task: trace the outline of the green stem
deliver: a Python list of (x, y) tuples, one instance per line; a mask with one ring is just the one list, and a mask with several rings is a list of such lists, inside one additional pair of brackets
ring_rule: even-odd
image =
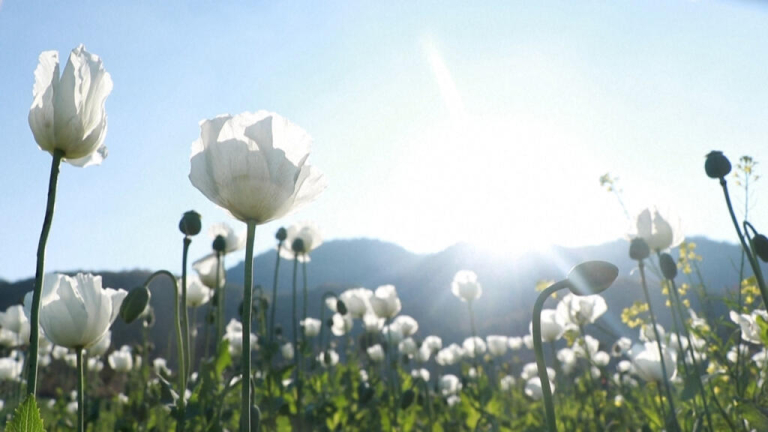
[(188, 250), (192, 239), (185, 235), (183, 242), (182, 266), (181, 295), (180, 306), (181, 304), (181, 322), (183, 345), (183, 354), (184, 368), (183, 383), (181, 391), (182, 398), (187, 387), (190, 370), (191, 355), (189, 329), (189, 317), (187, 303), (187, 262)]
[(478, 379), (480, 373), (478, 365), (477, 356), (477, 334), (476, 330), (474, 312), (472, 306), (472, 301), (467, 301), (469, 311), (471, 328), (473, 345), (473, 351), (472, 355), (473, 365), (475, 369), (476, 374), (478, 374)]
[(754, 256), (752, 255), (751, 250), (747, 244), (736, 217), (731, 203), (726, 180), (721, 177), (720, 182), (722, 187), (728, 210), (745, 254), (746, 254), (749, 262), (756, 277), (761, 294), (764, 303), (764, 307), (768, 307), (768, 290), (763, 279), (759, 266)]
[(534, 305), (533, 313), (532, 334), (539, 378), (541, 382), (542, 393), (544, 402), (547, 427), (548, 432), (557, 432), (556, 419), (550, 384), (543, 351), (543, 343), (541, 335), (541, 312), (545, 301), (550, 295), (559, 290), (567, 288), (570, 285), (567, 279), (558, 282), (550, 286), (540, 293)]
[[(641, 283), (644, 295), (649, 308), (649, 313), (651, 317), (653, 329), (660, 358), (660, 363), (663, 375), (662, 379), (664, 383), (668, 401), (671, 410), (670, 417), (673, 418), (675, 430), (681, 430), (677, 421), (675, 408), (671, 389), (669, 383), (666, 365), (664, 359), (663, 349), (662, 348), (660, 335), (657, 328), (657, 323), (647, 286), (643, 261), (639, 259), (638, 264), (641, 277)], [(664, 421), (666, 424), (666, 419)]]
[(598, 407), (596, 397), (596, 388), (592, 374), (592, 370), (593, 364), (591, 354), (587, 343), (585, 330), (583, 326), (579, 326), (580, 331), (584, 345), (584, 350), (588, 365), (587, 376), (590, 389), (590, 396), (595, 424), (596, 429), (599, 429), (600, 420)]
[(682, 306), (678, 291), (674, 280), (669, 279), (674, 298), (674, 302), (677, 309), (679, 318), (681, 322), (681, 328), (687, 340), (689, 352), (691, 356), (697, 381), (710, 431), (715, 431), (712, 420), (710, 411), (708, 405), (707, 396), (701, 377), (701, 372), (696, 358), (696, 354), (693, 343), (684, 318)]
[[(144, 283), (143, 288), (147, 289), (152, 281), (159, 276), (166, 276), (171, 279), (174, 296), (174, 324), (176, 336), (177, 354), (177, 361), (179, 369), (178, 377), (179, 381), (179, 388), (181, 392), (177, 402), (181, 420), (176, 425), (176, 431), (185, 431), (186, 403), (183, 396), (186, 390), (184, 387), (185, 383), (184, 379), (186, 372), (184, 358), (184, 347), (180, 321), (179, 316), (179, 297), (178, 282), (175, 276), (167, 270), (159, 270), (150, 275)], [(170, 347), (170, 338), (169, 340), (169, 349)]]
[(302, 413), (302, 387), (301, 360), (303, 347), (298, 344), (299, 335), (298, 326), (297, 297), (298, 253), (295, 253), (294, 258), (292, 285), (292, 317), (293, 339), (295, 352), (294, 357), (294, 362), (296, 373), (296, 388), (297, 392), (296, 407), (296, 411), (298, 423), (298, 430), (301, 430), (303, 418)]
[(256, 222), (248, 220), (247, 223), (247, 235), (245, 265), (244, 275), (243, 302), (242, 333), (242, 360), (241, 360), (243, 371), (241, 383), (242, 394), (241, 403), (240, 432), (251, 432), (251, 388), (250, 384), (251, 372), (251, 342), (250, 338), (251, 330), (253, 271), (253, 253)]
[(216, 286), (217, 300), (216, 323), (216, 347), (223, 338), (226, 306), (225, 297), (225, 289), (221, 282), (222, 282), (221, 272), (222, 266), (223, 256), (221, 252), (217, 251), (216, 254), (217, 264), (216, 262), (217, 269)]
[(77, 377), (78, 417), (78, 424), (77, 428), (78, 432), (85, 432), (84, 413), (85, 406), (84, 387), (84, 383), (85, 379), (84, 376), (83, 353), (83, 348), (76, 348), (77, 369), (78, 373)]
[(282, 239), (278, 244), (275, 268), (273, 281), (273, 285), (271, 303), (270, 307), (271, 307), (269, 328), (270, 336), (270, 341), (273, 342), (274, 340), (275, 326), (275, 318), (277, 299), (278, 277), (279, 273), (280, 259), (281, 261), (280, 251), (283, 245)]
[(54, 211), (56, 196), (57, 183), (60, 165), (64, 154), (62, 150), (54, 150), (53, 155), (49, 181), (48, 195), (43, 225), (38, 245), (34, 289), (32, 303), (30, 323), (31, 325), (31, 335), (29, 356), (30, 360), (28, 371), (27, 384), (27, 394), (32, 395), (36, 393), (38, 355), (39, 343), (39, 312), (44, 279), (45, 257), (46, 245), (52, 222)]
[[(307, 319), (308, 297), (308, 292), (307, 271), (306, 260), (302, 263), (303, 285), (303, 319), (306, 320)], [(312, 342), (307, 340), (306, 337), (303, 337), (303, 344), (309, 345), (309, 351), (312, 355), (313, 351)], [(325, 326), (325, 323), (321, 322), (321, 328)]]

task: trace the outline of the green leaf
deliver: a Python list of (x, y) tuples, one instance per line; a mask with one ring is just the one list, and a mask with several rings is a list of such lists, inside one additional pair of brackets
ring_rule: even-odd
[(45, 432), (43, 422), (34, 396), (32, 394), (26, 398), (24, 402), (16, 408), (13, 419), (7, 424), (7, 432)]
[(132, 289), (123, 301), (119, 313), (120, 317), (127, 323), (131, 323), (143, 313), (150, 300), (150, 293), (146, 286)]
[(762, 431), (768, 430), (768, 413), (762, 410), (752, 403), (747, 402), (740, 405), (739, 410), (743, 418), (749, 422), (750, 429)]
[(761, 341), (764, 345), (768, 345), (768, 323), (759, 313), (756, 317), (756, 322), (759, 328), (759, 334)]
[(229, 352), (229, 344), (226, 339), (219, 343), (217, 351), (217, 355), (215, 363), (215, 369), (218, 375), (221, 375), (226, 368), (232, 363), (231, 356)]

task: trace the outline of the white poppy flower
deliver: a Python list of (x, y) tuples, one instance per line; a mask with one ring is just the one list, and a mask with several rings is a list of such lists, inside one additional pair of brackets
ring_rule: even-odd
[(252, 221), (259, 225), (285, 216), (314, 200), (326, 187), (325, 178), (317, 169), (307, 164), (311, 139), (305, 131), (277, 114), (264, 111), (253, 113), (243, 113), (235, 116), (225, 115), (201, 122), (201, 137), (192, 144), (191, 168), (189, 176), (191, 183), (213, 202), (228, 211), (233, 217), (244, 222)]
[(228, 254), (245, 248), (246, 244), (246, 234), (244, 231), (236, 232), (229, 224), (222, 222), (211, 226), (208, 231), (208, 234), (211, 240), (215, 240), (218, 236), (224, 237), (225, 243), (224, 254)]
[(289, 361), (293, 359), (295, 354), (295, 350), (292, 343), (288, 342), (281, 346), (281, 353), (284, 359)]
[(502, 356), (507, 352), (508, 346), (508, 338), (505, 336), (491, 335), (486, 338), (487, 343), (488, 351), (493, 357), (498, 357)]
[(399, 342), (398, 347), (399, 352), (410, 357), (414, 356), (418, 352), (418, 347), (416, 343), (413, 338), (409, 337)]
[[(538, 367), (536, 363), (532, 362), (524, 365), (521, 373), (521, 380), (527, 381), (534, 377), (538, 377)], [(550, 380), (554, 380), (556, 376), (556, 371), (548, 366), (547, 369), (548, 376)]]
[(479, 337), (470, 337), (464, 340), (463, 345), (464, 351), (466, 356), (470, 358), (478, 357), (485, 353), (487, 349), (485, 342)]
[[(541, 311), (540, 319), (541, 327), (541, 336), (543, 342), (552, 342), (561, 338), (566, 329), (565, 321), (561, 313), (553, 309), (545, 309)], [(530, 336), (532, 335), (533, 329), (533, 321), (529, 325)], [(525, 346), (528, 346), (527, 341)]]
[(301, 320), (300, 324), (306, 337), (311, 338), (316, 337), (320, 332), (322, 325), (319, 319), (311, 318), (306, 318), (305, 320)]
[(367, 353), (371, 361), (378, 363), (384, 360), (385, 354), (381, 345), (380, 344), (376, 344), (367, 348)]
[(220, 287), (224, 287), (226, 280), (226, 273), (223, 259), (218, 259), (215, 253), (204, 256), (204, 257), (192, 263), (192, 268), (195, 270), (200, 281), (208, 288), (215, 289), (217, 285), (217, 278), (219, 278), (218, 283)]
[(40, 315), (40, 324), (47, 338), (54, 344), (71, 348), (88, 348), (99, 341), (104, 335), (117, 317), (123, 300), (127, 294), (126, 290), (103, 289), (101, 277), (79, 273), (75, 278), (66, 276), (58, 279), (59, 283), (52, 295), (47, 297), (45, 303), (41, 304)]
[(671, 379), (676, 376), (677, 366), (676, 359), (674, 351), (668, 349), (662, 345), (662, 351), (667, 375), (665, 378), (661, 367), (661, 357), (656, 342), (647, 342), (642, 345), (636, 344), (632, 349), (630, 355), (634, 368), (634, 372), (641, 378), (647, 381), (661, 381), (664, 379)]
[(132, 370), (133, 366), (133, 356), (131, 351), (128, 346), (124, 346), (119, 350), (113, 351), (108, 357), (108, 363), (110, 368), (120, 373), (126, 373)]
[(461, 398), (459, 394), (454, 394), (446, 398), (446, 402), (449, 407), (453, 407), (461, 402)]
[(419, 380), (419, 379), (425, 382), (428, 382), (430, 378), (430, 373), (427, 369), (421, 368), (419, 369), (415, 369), (411, 371), (411, 375), (414, 380)]
[(207, 303), (210, 299), (213, 293), (206, 285), (204, 285), (200, 278), (195, 275), (189, 274), (187, 277), (187, 295), (186, 302), (188, 307), (197, 308)]
[[(639, 337), (642, 342), (656, 342), (656, 333), (652, 324), (643, 324), (640, 329)], [(662, 341), (664, 341), (666, 337), (666, 332), (664, 328), (660, 324), (656, 324), (656, 328)]]
[(482, 288), (477, 280), (477, 276), (474, 272), (467, 270), (461, 270), (455, 274), (452, 283), (452, 291), (455, 296), (466, 302), (470, 302), (478, 298), (482, 295)]
[[(372, 314), (373, 310), (371, 305), (370, 300), (373, 295), (373, 291), (365, 288), (352, 288), (354, 289), (349, 289), (340, 294), (339, 299), (343, 301), (349, 314), (354, 318), (362, 318), (367, 314)], [(333, 306), (330, 308), (336, 313), (336, 299), (329, 299), (329, 307), (332, 302)]]
[(643, 239), (652, 251), (661, 251), (678, 246), (684, 241), (683, 233), (678, 219), (675, 228), (655, 209), (652, 218), (650, 209), (645, 209), (636, 217), (636, 232), (631, 235), (633, 237), (638, 237)]
[(557, 313), (562, 317), (563, 322), (573, 324), (580, 327), (594, 322), (607, 311), (607, 305), (603, 297), (599, 295), (577, 296), (571, 293), (567, 293), (557, 305)]
[(438, 351), (436, 355), (436, 361), (439, 365), (444, 366), (449, 366), (455, 364), (463, 358), (465, 354), (465, 350), (457, 344), (452, 344)]
[[(337, 365), (339, 361), (339, 357), (338, 353), (334, 350), (327, 350), (329, 351), (322, 352), (316, 357), (321, 366), (325, 368)], [(329, 360), (328, 362), (325, 360)]]
[(282, 258), (292, 260), (296, 257), (296, 252), (293, 248), (295, 240), (299, 239), (302, 240), (302, 250), (298, 251), (298, 258), (299, 262), (308, 262), (311, 260), (309, 254), (313, 250), (320, 246), (323, 242), (321, 233), (316, 224), (306, 221), (301, 221), (290, 226), (286, 231), (286, 237), (279, 252)]
[(757, 322), (757, 315), (768, 321), (768, 313), (764, 310), (756, 310), (749, 314), (739, 314), (734, 311), (730, 311), (730, 319), (741, 327), (742, 339), (748, 342), (756, 344), (762, 344), (760, 337), (760, 328)]
[(422, 364), (428, 362), (432, 354), (432, 350), (423, 342), (421, 346), (417, 351), (414, 356), (414, 360), (418, 363)]
[(438, 388), (442, 395), (448, 397), (457, 394), (461, 390), (462, 386), (461, 382), (457, 376), (450, 374), (445, 375), (441, 376), (438, 382)]
[(163, 376), (170, 376), (172, 371), (167, 367), (167, 363), (166, 359), (158, 357), (153, 360), (153, 369), (155, 374)]
[(374, 295), (370, 299), (371, 305), (375, 314), (381, 318), (393, 318), (399, 313), (402, 307), (401, 302), (397, 294), (396, 288), (392, 285), (385, 285), (377, 288)]
[(529, 334), (524, 336), (523, 337), (523, 343), (526, 347), (528, 349), (533, 349), (534, 347), (533, 339), (531, 334)]
[(338, 313), (335, 313), (332, 318), (333, 324), (331, 328), (332, 333), (336, 336), (342, 336), (348, 333), (352, 330), (354, 323), (353, 318), (349, 315), (342, 315)]
[(437, 336), (431, 335), (426, 337), (422, 343), (422, 346), (426, 346), (432, 353), (439, 351), (442, 347), (442, 339)]
[(376, 333), (380, 331), (385, 321), (384, 319), (380, 318), (374, 313), (369, 313), (362, 316), (364, 328), (366, 332), (371, 333)]
[(399, 327), (390, 325), (382, 328), (382, 337), (387, 345), (395, 346), (399, 344), (404, 338), (404, 337)]
[[(229, 351), (232, 356), (240, 356), (242, 353), (243, 347), (243, 334), (242, 336), (243, 328), (241, 322), (233, 318), (227, 325), (225, 331), (224, 339), (228, 341), (229, 345)], [(250, 343), (251, 349), (255, 349), (257, 346), (257, 337), (254, 333), (250, 333)]]
[[(739, 352), (737, 350), (737, 346), (733, 346), (726, 355), (727, 360), (732, 363), (736, 363), (739, 356)], [(742, 360), (743, 359), (749, 357), (750, 353), (749, 346), (745, 344), (741, 344), (739, 347)]]
[(521, 349), (523, 345), (523, 341), (522, 337), (509, 337), (508, 339), (508, 343), (510, 350), (515, 351), (519, 350)]
[(107, 128), (107, 118), (105, 108), (105, 102), (112, 89), (113, 85), (110, 74), (105, 71), (101, 59), (97, 56), (86, 51), (82, 44), (71, 52), (63, 73), (60, 78), (58, 51), (43, 51), (39, 57), (39, 63), (35, 71), (35, 83), (33, 89), (33, 102), (29, 112), (28, 121), (33, 134), (40, 148), (52, 154), (58, 149), (64, 153), (64, 161), (81, 167), (98, 164), (106, 157), (107, 151), (103, 144)]
[[(543, 393), (541, 381), (538, 376), (534, 376), (526, 381), (526, 383), (524, 391), (527, 396), (534, 400), (538, 401), (543, 398)], [(554, 383), (550, 380), (550, 388), (552, 393), (556, 392)]]
[(26, 332), (29, 337), (29, 321), (22, 305), (14, 305), (8, 307), (4, 312), (0, 312), (0, 326), (14, 333), (19, 334), (23, 332), (25, 327), (27, 328)]
[(405, 315), (397, 316), (393, 321), (392, 326), (397, 328), (402, 333), (404, 337), (408, 337), (413, 335), (417, 332), (419, 327), (417, 321), (413, 318), (409, 316)]
[(612, 346), (611, 351), (611, 355), (615, 357), (621, 356), (627, 353), (632, 347), (632, 343), (630, 339), (625, 337), (620, 337)]
[(20, 375), (22, 371), (23, 367), (23, 362), (12, 357), (6, 357), (4, 358), (0, 358), (0, 381), (16, 380)]
[(99, 340), (86, 350), (87, 355), (91, 357), (99, 357), (103, 355), (108, 351), (111, 344), (111, 331), (107, 331)]
[(576, 367), (577, 363), (577, 357), (573, 349), (567, 348), (561, 348), (557, 353), (557, 358), (561, 365), (561, 369), (566, 375), (570, 375)]

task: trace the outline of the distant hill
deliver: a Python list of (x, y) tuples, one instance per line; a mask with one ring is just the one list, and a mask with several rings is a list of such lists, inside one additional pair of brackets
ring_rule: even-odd
[[(523, 335), (527, 333), (532, 307), (536, 294), (534, 287), (538, 280), (562, 280), (573, 265), (586, 260), (600, 259), (615, 263), (620, 268), (620, 275), (614, 286), (604, 293), (610, 312), (602, 318), (600, 326), (616, 334), (636, 335), (621, 324), (620, 313), (623, 308), (642, 298), (637, 276), (631, 273), (635, 266), (628, 256), (628, 243), (622, 239), (600, 245), (578, 248), (555, 247), (547, 252), (533, 253), (516, 258), (502, 257), (468, 244), (458, 244), (438, 253), (425, 255), (414, 254), (394, 244), (368, 239), (328, 241), (312, 253), (312, 261), (308, 263), (309, 315), (319, 318), (322, 294), (327, 291), (340, 292), (347, 288), (363, 286), (372, 289), (384, 284), (394, 284), (403, 302), (402, 314), (411, 315), (420, 322), (419, 336), (438, 334), (448, 343), (461, 341), (470, 331), (466, 306), (451, 294), (450, 285), (455, 272), (468, 268), (476, 272), (483, 287), (483, 296), (474, 304), (479, 334)], [(691, 238), (697, 245), (696, 252), (704, 258), (700, 268), (711, 295), (720, 296), (738, 286), (738, 266), (741, 250), (736, 244), (714, 242), (705, 238)], [(157, 324), (151, 331), (157, 354), (172, 358), (174, 350), (171, 345), (173, 309), (170, 281), (158, 279), (152, 285), (152, 304), (156, 311)], [(290, 332), (290, 298), (293, 261), (281, 260), (278, 293), (278, 319), (288, 336)], [(227, 313), (231, 318), (236, 315), (242, 296), (243, 266), (241, 262), (227, 270)], [(255, 284), (263, 286), (265, 294), (270, 295), (277, 251), (268, 251), (254, 258)], [(141, 285), (151, 272), (145, 269), (120, 272), (101, 272), (105, 286), (129, 288)], [(31, 290), (33, 281), (29, 279), (12, 283), (0, 282), (0, 309), (20, 302), (25, 292)], [(140, 325), (117, 323), (112, 331), (114, 346), (139, 340)], [(670, 321), (657, 283), (652, 282), (653, 300), (663, 323)], [(299, 293), (302, 287), (301, 271), (299, 267)], [(725, 309), (718, 306), (714, 312), (722, 314)], [(205, 307), (197, 317), (202, 322)], [(235, 261), (231, 255), (227, 262)], [(554, 300), (547, 307), (554, 307)]]

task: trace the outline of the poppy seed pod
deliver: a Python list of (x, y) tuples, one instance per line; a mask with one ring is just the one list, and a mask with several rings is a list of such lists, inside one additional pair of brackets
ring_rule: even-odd
[(710, 178), (717, 179), (722, 179), (731, 172), (731, 164), (727, 157), (720, 151), (712, 151), (706, 156), (705, 169), (706, 173)]
[(598, 294), (608, 288), (614, 282), (618, 275), (618, 268), (614, 265), (610, 263), (602, 261), (588, 261), (577, 265), (570, 271), (567, 277), (569, 284), (569, 288), (572, 293), (579, 296)]
[(662, 273), (666, 279), (673, 280), (677, 275), (677, 266), (672, 256), (667, 253), (662, 253), (659, 258), (659, 262)]
[(275, 236), (277, 240), (281, 242), (285, 240), (287, 237), (287, 230), (283, 227), (282, 227), (278, 229)]
[(181, 232), (187, 236), (194, 236), (198, 234), (201, 230), (201, 215), (193, 210), (191, 210), (185, 213), (184, 213), (179, 223), (179, 228)]
[(647, 243), (644, 239), (638, 237), (631, 240), (630, 244), (629, 253), (630, 258), (636, 261), (639, 261), (648, 258), (650, 254), (650, 249)]
[(300, 253), (304, 252), (304, 241), (300, 238), (296, 238), (293, 242), (291, 246), (293, 251), (296, 253)]
[(221, 253), (225, 252), (227, 244), (226, 239), (221, 235), (217, 235), (212, 244), (212, 247), (214, 251)]
[(765, 235), (757, 234), (752, 240), (753, 249), (760, 259), (765, 262), (768, 262), (768, 239)]
[(348, 310), (345, 303), (340, 299), (338, 299), (336, 303), (336, 309), (338, 313), (342, 315), (346, 315), (348, 311)]

